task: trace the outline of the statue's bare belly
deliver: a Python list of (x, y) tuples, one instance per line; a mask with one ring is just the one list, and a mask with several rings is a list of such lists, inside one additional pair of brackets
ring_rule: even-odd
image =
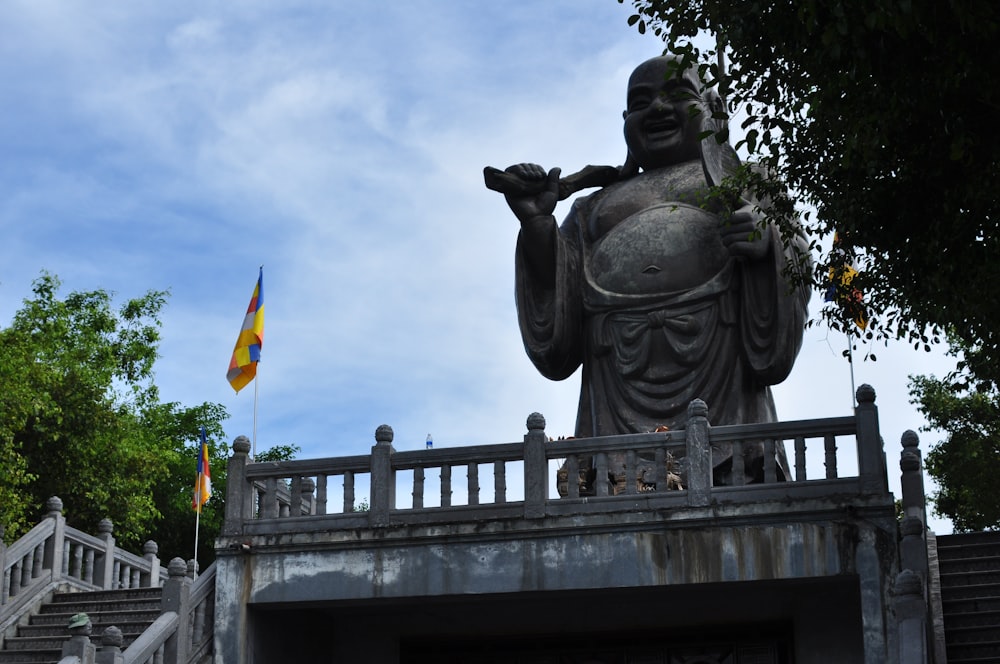
[(628, 217), (613, 227), (594, 245), (587, 270), (594, 284), (605, 291), (628, 295), (651, 295), (686, 290), (707, 282), (723, 268), (729, 256), (721, 240), (719, 217), (696, 207), (678, 201), (648, 207)]

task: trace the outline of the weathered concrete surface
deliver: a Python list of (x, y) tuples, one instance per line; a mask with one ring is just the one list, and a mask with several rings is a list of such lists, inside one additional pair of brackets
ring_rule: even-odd
[[(216, 642), (217, 662), (254, 662), (250, 629), (261, 611), (308, 606), (336, 612), (338, 606), (368, 606), (387, 615), (412, 603), (441, 602), (452, 624), (469, 610), (469, 603), (503, 621), (492, 629), (519, 629), (509, 611), (497, 608), (510, 601), (521, 613), (528, 598), (563, 597), (569, 609), (584, 597), (607, 602), (607, 593), (627, 593), (640, 605), (651, 602), (657, 618), (649, 628), (663, 630), (697, 618), (698, 623), (775, 621), (790, 626), (794, 641), (834, 638), (844, 645), (845, 660), (817, 659), (804, 651), (795, 661), (880, 661), (888, 650), (882, 607), (888, 605), (887, 580), (895, 577), (895, 525), (891, 503), (874, 501), (847, 509), (830, 500), (795, 504), (719, 505), (661, 513), (593, 514), (535, 520), (511, 519), (440, 526), (390, 526), (374, 529), (288, 533), (219, 539)], [(815, 583), (827, 583), (825, 594), (839, 593), (842, 611), (832, 620), (798, 613), (806, 605), (817, 602)], [(351, 643), (367, 629), (351, 611), (341, 611), (336, 619), (337, 648), (357, 654)], [(605, 628), (633, 628), (635, 616), (627, 624), (612, 616)], [(393, 643), (410, 632), (396, 626), (385, 636)], [(693, 597), (715, 597), (709, 608), (695, 609)], [(396, 662), (387, 650), (370, 662)], [(256, 650), (269, 648), (260, 629)], [(687, 608), (668, 600), (686, 598)], [(249, 551), (229, 547), (249, 543)]]

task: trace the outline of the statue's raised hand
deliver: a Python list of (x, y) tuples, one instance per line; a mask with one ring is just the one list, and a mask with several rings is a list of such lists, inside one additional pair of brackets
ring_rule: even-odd
[(770, 225), (761, 225), (760, 221), (762, 217), (753, 205), (748, 204), (736, 210), (728, 222), (722, 225), (721, 232), (723, 244), (733, 256), (741, 257), (754, 261), (759, 260), (766, 256), (771, 244), (772, 229)]
[(560, 198), (559, 191), (559, 177), (562, 169), (554, 168), (547, 172), (540, 166), (536, 164), (524, 163), (508, 167), (504, 172), (528, 183), (545, 183), (539, 190), (529, 193), (505, 193), (505, 198), (511, 210), (523, 225), (541, 217), (548, 217), (553, 214), (556, 204)]

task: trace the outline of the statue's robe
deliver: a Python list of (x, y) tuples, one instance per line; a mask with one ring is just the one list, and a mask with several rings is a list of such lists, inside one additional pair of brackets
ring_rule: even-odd
[[(787, 258), (777, 230), (771, 233), (766, 256), (756, 261), (731, 256), (720, 240), (722, 220), (705, 203), (706, 179), (700, 162), (692, 162), (617, 183), (578, 200), (556, 234), (555, 283), (539, 283), (531, 271), (519, 236), (516, 263), (516, 294), (520, 328), (527, 353), (539, 371), (551, 380), (565, 379), (583, 364), (576, 437), (585, 437), (654, 431), (659, 425), (681, 430), (686, 424), (688, 403), (697, 397), (707, 402), (712, 425), (776, 421), (770, 386), (787, 378), (800, 347), (809, 295), (806, 285), (791, 291), (783, 275)], [(760, 478), (763, 446), (759, 443), (746, 449), (747, 474)], [(730, 448), (713, 450), (717, 484), (726, 482)], [(778, 448), (778, 465), (787, 474), (783, 449)]]

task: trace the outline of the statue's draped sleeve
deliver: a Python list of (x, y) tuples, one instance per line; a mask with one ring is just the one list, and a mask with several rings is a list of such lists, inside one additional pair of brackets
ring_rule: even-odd
[(758, 382), (764, 385), (773, 385), (782, 381), (789, 375), (802, 341), (804, 325), (808, 311), (809, 289), (807, 285), (790, 286), (784, 275), (787, 266), (796, 264), (797, 252), (806, 253), (803, 239), (796, 235), (789, 247), (784, 248), (777, 229), (772, 229), (769, 252), (762, 260), (743, 264), (740, 269), (742, 295), (739, 299), (739, 323), (743, 353), (748, 366)]
[(552, 380), (561, 380), (570, 376), (582, 363), (584, 348), (580, 261), (582, 257), (579, 245), (578, 214), (575, 206), (560, 228), (552, 219), (551, 231), (556, 237), (554, 244), (554, 279), (547, 283), (531, 269), (524, 244), (526, 240), (523, 230), (518, 237), (515, 268), (516, 300), (520, 330), (527, 354), (541, 374)]

